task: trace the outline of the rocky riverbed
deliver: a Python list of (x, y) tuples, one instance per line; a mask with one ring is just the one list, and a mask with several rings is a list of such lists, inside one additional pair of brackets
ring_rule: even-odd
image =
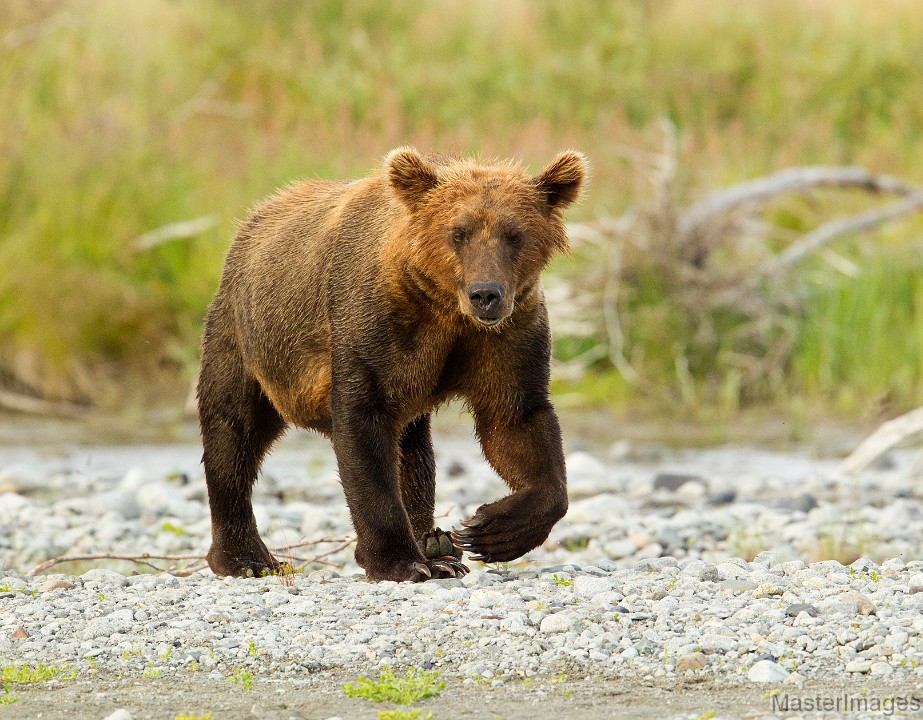
[[(77, 677), (7, 688), (3, 717), (41, 717), (105, 716), (119, 706), (139, 717), (176, 717), (181, 693), (194, 687), (200, 713), (215, 708), (217, 717), (331, 717), (375, 717), (376, 707), (344, 698), (342, 683), (390, 666), (440, 672), (448, 698), (467, 694), (478, 701), (447, 708), (438, 697), (420, 706), (440, 717), (514, 716), (522, 702), (540, 700), (535, 717), (552, 717), (578, 706), (586, 717), (616, 717), (633, 697), (648, 696), (650, 716), (635, 709), (633, 717), (740, 716), (819, 717), (803, 700), (865, 697), (858, 716), (881, 717), (882, 701), (909, 712), (923, 709), (923, 494), (914, 452), (896, 452), (855, 480), (838, 474), (836, 459), (731, 447), (687, 452), (621, 443), (568, 453), (571, 509), (544, 546), (513, 565), (473, 567), (467, 578), (418, 584), (366, 583), (352, 560), (351, 530), (331, 451), (321, 440), (295, 435), (271, 454), (255, 492), (256, 518), (270, 546), (313, 543), (284, 552), (293, 560), (323, 556), (293, 578), (219, 579), (205, 569), (181, 578), (124, 560), (98, 559), (55, 565), (36, 577), (28, 574), (40, 563), (61, 555), (191, 555), (190, 560), (149, 560), (160, 568), (194, 566), (208, 546), (208, 513), (197, 445), (1, 447), (0, 456), (0, 656), (3, 666), (53, 666)], [(454, 435), (437, 439), (439, 524), (449, 527), (506, 490), (470, 440)], [(96, 701), (59, 707), (54, 697), (70, 698), (74, 687), (98, 689)], [(308, 705), (272, 697), (286, 689), (315, 694)], [(158, 687), (166, 705), (152, 710), (143, 687)], [(698, 699), (690, 705), (675, 704), (678, 695)], [(787, 711), (771, 703), (785, 697)]]

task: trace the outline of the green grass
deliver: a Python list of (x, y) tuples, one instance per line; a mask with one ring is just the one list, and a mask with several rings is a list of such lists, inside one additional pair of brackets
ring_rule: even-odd
[[(680, 202), (692, 201), (709, 189), (794, 164), (855, 162), (923, 185), (923, 93), (923, 7), (913, 2), (677, 0), (669, 3), (544, 2), (386, 3), (371, 0), (273, 1), (271, 7), (206, 0), (141, 0), (137, 2), (1, 3), (0, 128), (0, 377), (52, 396), (91, 397), (103, 405), (122, 405), (130, 374), (145, 373), (152, 396), (182, 397), (196, 365), (202, 317), (214, 292), (234, 226), (255, 202), (285, 183), (305, 176), (348, 177), (369, 171), (390, 148), (407, 143), (440, 150), (520, 157), (535, 171), (562, 147), (577, 146), (592, 159), (593, 180), (574, 219), (617, 213), (644, 203), (649, 194), (624, 148), (658, 148), (658, 118), (669, 117), (680, 131)], [(862, 263), (858, 277), (846, 277), (818, 262), (803, 271), (810, 295), (803, 314), (793, 317), (797, 341), (776, 385), (742, 394), (757, 401), (782, 401), (799, 392), (846, 412), (864, 413), (883, 398), (902, 407), (923, 400), (923, 305), (917, 223), (898, 224), (875, 235), (881, 255), (867, 258), (859, 246), (846, 248), (846, 256)], [(688, 322), (665, 302), (656, 277), (640, 278), (625, 309), (633, 360), (660, 382), (671, 372)], [(717, 402), (740, 393), (733, 349), (720, 344), (691, 361), (690, 402)], [(196, 234), (138, 251), (132, 240), (171, 222), (214, 217)], [(598, 361), (600, 377), (583, 382), (589, 401), (632, 401), (636, 394)], [(583, 341), (558, 332), (555, 351), (562, 358), (579, 353)], [(798, 231), (810, 213), (799, 209), (788, 224)], [(576, 261), (578, 275), (597, 271), (596, 264)]]
[(0, 705), (9, 705), (16, 702), (20, 699), (18, 695), (12, 692), (12, 683), (5, 683), (0, 694)]
[(438, 696), (445, 688), (445, 683), (438, 680), (438, 672), (429, 672), (410, 667), (403, 676), (395, 676), (391, 668), (385, 668), (381, 671), (379, 681), (375, 682), (361, 675), (355, 683), (345, 683), (344, 692), (348, 697), (364, 699), (373, 702), (387, 702), (399, 704), (410, 704), (426, 698)]
[(161, 531), (173, 534), (177, 536), (184, 536), (188, 533), (185, 529), (169, 521), (163, 521), (160, 527)]
[(36, 684), (56, 680), (71, 680), (77, 677), (77, 669), (67, 666), (60, 667), (52, 665), (47, 666), (42, 664), (34, 666), (23, 664), (19, 666), (13, 664), (0, 667), (0, 682), (14, 684)]
[(430, 711), (423, 715), (421, 710), (410, 710), (410, 711), (398, 709), (386, 710), (379, 711), (377, 716), (378, 720), (432, 720), (434, 714)]
[(190, 712), (191, 713), (183, 713), (176, 716), (174, 720), (212, 720), (212, 712), (208, 712), (202, 715)]
[(574, 585), (574, 581), (570, 580), (555, 573), (553, 576), (553, 580), (554, 584), (560, 586), (569, 587)]
[(244, 693), (248, 693), (252, 690), (254, 682), (253, 676), (251, 672), (241, 669), (237, 669), (234, 674), (228, 678), (228, 682), (234, 683), (240, 685)]

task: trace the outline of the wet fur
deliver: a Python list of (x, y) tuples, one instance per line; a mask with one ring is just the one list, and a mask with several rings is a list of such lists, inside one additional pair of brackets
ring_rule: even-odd
[[(207, 560), (217, 574), (247, 575), (278, 567), (257, 534), (250, 496), (262, 457), (289, 424), (317, 431), (331, 438), (357, 538), (356, 558), (371, 580), (415, 578), (414, 563), (430, 563), (416, 545), (433, 527), (435, 475), (429, 414), (449, 398), (462, 398), (472, 410), (484, 454), (513, 492), (508, 497), (481, 507), (456, 542), (485, 560), (511, 560), (542, 543), (567, 506), (565, 470), (558, 422), (548, 397), (550, 337), (539, 274), (551, 256), (568, 246), (561, 211), (578, 197), (586, 162), (577, 152), (562, 153), (539, 177), (529, 177), (519, 166), (423, 156), (408, 147), (391, 152), (379, 173), (353, 182), (304, 181), (265, 201), (241, 228), (228, 254), (224, 274), (206, 322), (198, 399), (214, 541)], [(510, 315), (494, 327), (483, 327), (465, 309), (464, 288), (472, 277), (501, 275), (511, 291)], [(463, 246), (451, 238), (460, 223), (471, 233)]]

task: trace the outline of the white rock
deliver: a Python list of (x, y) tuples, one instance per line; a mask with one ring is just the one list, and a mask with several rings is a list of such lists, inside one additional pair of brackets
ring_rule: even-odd
[(614, 588), (614, 582), (611, 578), (586, 575), (580, 575), (575, 578), (574, 583), (574, 589), (577, 594), (584, 598), (592, 598), (601, 593), (612, 591)]
[(27, 498), (13, 492), (0, 493), (0, 521), (7, 522), (11, 522), (22, 510), (30, 505), (31, 501)]
[(564, 611), (546, 616), (541, 622), (540, 629), (542, 633), (558, 633), (570, 631), (576, 627), (577, 620), (574, 614), (568, 611)]
[(769, 660), (761, 660), (754, 664), (749, 670), (747, 674), (748, 679), (752, 682), (769, 683), (779, 683), (784, 681), (788, 678), (789, 674), (786, 670), (776, 663)]
[(603, 550), (608, 556), (614, 559), (620, 559), (628, 557), (634, 554), (636, 550), (635, 544), (627, 540), (617, 540), (609, 542), (604, 545)]
[(103, 720), (133, 720), (132, 716), (128, 710), (122, 709), (118, 709), (108, 716)]
[(94, 568), (87, 571), (80, 576), (86, 583), (94, 582), (100, 584), (107, 584), (121, 586), (125, 586), (128, 582), (125, 576), (111, 570), (103, 568)]
[(152, 515), (156, 516), (171, 515), (184, 518), (188, 502), (177, 488), (165, 482), (149, 482), (141, 485), (135, 492), (135, 499), (143, 515)]
[(486, 608), (490, 608), (502, 603), (503, 599), (503, 595), (499, 591), (488, 589), (475, 589), (470, 596), (470, 604), (475, 607)]

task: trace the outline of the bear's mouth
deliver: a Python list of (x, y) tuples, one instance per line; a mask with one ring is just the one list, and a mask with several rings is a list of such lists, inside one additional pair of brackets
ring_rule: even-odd
[(503, 321), (504, 317), (498, 318), (486, 318), (474, 316), (478, 323), (485, 326), (490, 327), (494, 326), (498, 324)]

